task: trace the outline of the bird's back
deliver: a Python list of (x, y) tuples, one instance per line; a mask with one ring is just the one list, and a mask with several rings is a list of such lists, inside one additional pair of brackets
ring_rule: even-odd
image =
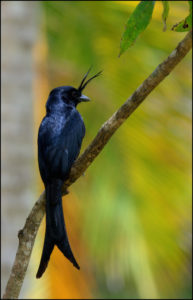
[(79, 153), (83, 138), (85, 134), (85, 128), (84, 123), (81, 116), (75, 107), (67, 106), (65, 112), (61, 113), (53, 112), (55, 113), (48, 113), (43, 120), (40, 126), (38, 137), (38, 155), (40, 172), (43, 180), (45, 182), (49, 181), (49, 178), (59, 178), (65, 180), (75, 159), (76, 159)]

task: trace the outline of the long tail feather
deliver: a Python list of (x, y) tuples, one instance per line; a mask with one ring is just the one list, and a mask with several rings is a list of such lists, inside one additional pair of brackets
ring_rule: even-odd
[(70, 262), (78, 269), (80, 268), (73, 254), (69, 243), (65, 225), (62, 207), (62, 197), (61, 193), (62, 183), (59, 179), (49, 184), (46, 188), (46, 230), (43, 250), (41, 259), (38, 271), (35, 278), (40, 278), (45, 271), (47, 267), (50, 257), (50, 256), (56, 244), (59, 249)]

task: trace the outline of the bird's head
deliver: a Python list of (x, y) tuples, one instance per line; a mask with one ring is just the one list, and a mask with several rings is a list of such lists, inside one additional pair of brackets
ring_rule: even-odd
[(82, 102), (87, 102), (91, 100), (86, 96), (82, 94), (83, 90), (90, 81), (101, 74), (102, 70), (95, 75), (86, 81), (86, 79), (90, 70), (90, 68), (83, 78), (79, 87), (75, 88), (71, 86), (63, 86), (55, 88), (50, 92), (48, 100), (46, 105), (47, 111), (53, 110), (57, 110), (61, 111), (63, 106), (64, 107), (66, 106), (64, 105), (78, 106), (76, 105)]

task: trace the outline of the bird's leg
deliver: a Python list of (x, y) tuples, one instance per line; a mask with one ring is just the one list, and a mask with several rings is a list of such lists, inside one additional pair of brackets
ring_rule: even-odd
[(62, 189), (62, 194), (65, 195), (69, 194), (69, 190), (67, 188), (63, 188), (65, 189)]

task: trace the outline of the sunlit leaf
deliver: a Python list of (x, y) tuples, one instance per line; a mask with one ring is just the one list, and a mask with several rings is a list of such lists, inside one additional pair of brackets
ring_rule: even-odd
[(163, 31), (166, 31), (167, 27), (166, 25), (166, 21), (168, 17), (169, 11), (169, 1), (162, 1), (163, 7), (162, 19), (164, 24)]
[(192, 1), (188, 1), (189, 3), (189, 10), (191, 14), (192, 11)]
[(172, 30), (175, 31), (179, 32), (183, 32), (191, 30), (192, 26), (192, 1), (188, 1), (189, 5), (189, 12), (190, 12), (188, 16), (180, 22), (174, 25), (173, 24)]
[(125, 52), (135, 41), (139, 34), (145, 30), (149, 23), (151, 19), (155, 1), (141, 1), (136, 8), (132, 14), (131, 14), (129, 19), (126, 25), (126, 28), (121, 39), (120, 50), (119, 56)]

